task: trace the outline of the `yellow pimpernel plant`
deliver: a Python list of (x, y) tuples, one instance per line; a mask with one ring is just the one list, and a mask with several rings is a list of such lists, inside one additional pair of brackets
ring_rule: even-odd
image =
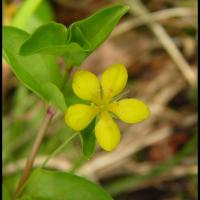
[(128, 98), (121, 100), (115, 100), (117, 95), (119, 95), (125, 87), (127, 82), (128, 76), (127, 71), (125, 66), (121, 64), (114, 64), (105, 70), (102, 75), (100, 82), (96, 75), (88, 71), (80, 70), (75, 73), (72, 82), (72, 87), (75, 94), (81, 99), (89, 101), (91, 103), (89, 105), (85, 104), (75, 104), (70, 106), (67, 110), (65, 114), (65, 121), (68, 126), (76, 131), (80, 131), (86, 128), (94, 119), (96, 116), (96, 123), (94, 131), (96, 136), (97, 141), (102, 148), (107, 151), (112, 151), (119, 144), (120, 140), (120, 132), (119, 128), (112, 118), (113, 114), (121, 120), (127, 123), (137, 123), (142, 121), (146, 119), (150, 115), (150, 111), (147, 105), (143, 102), (137, 99), (132, 98)]

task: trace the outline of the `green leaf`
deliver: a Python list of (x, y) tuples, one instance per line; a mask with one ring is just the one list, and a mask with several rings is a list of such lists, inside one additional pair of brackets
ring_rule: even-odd
[(81, 131), (80, 138), (81, 136), (82, 149), (84, 156), (88, 159), (90, 159), (94, 153), (95, 151), (96, 143), (96, 139), (94, 131), (95, 124), (95, 120), (93, 120), (93, 121), (88, 127)]
[[(38, 54), (24, 57), (19, 55), (19, 50), (22, 44), (29, 36), (29, 34), (17, 28), (7, 26), (3, 26), (3, 48), (4, 54), (3, 54), (5, 58), (9, 64), (12, 70), (20, 81), (28, 88), (45, 100), (49, 102), (50, 101), (55, 102), (55, 95), (49, 95), (45, 90), (45, 83), (49, 82), (54, 85), (54, 89), (59, 93), (56, 87), (60, 88), (62, 84), (62, 77), (57, 64), (55, 55), (46, 55)], [(58, 107), (63, 108), (63, 101)], [(57, 103), (62, 101), (58, 100)], [(61, 96), (61, 94), (58, 95)]]
[(21, 200), (26, 197), (29, 197), (30, 199), (45, 200), (101, 200), (112, 200), (112, 199), (109, 194), (108, 194), (100, 187), (84, 178), (69, 173), (53, 171), (41, 169), (36, 169), (32, 174), (30, 178), (27, 182), (25, 186), (24, 191), (21, 198), (19, 199)]
[(3, 183), (2, 186), (2, 196), (3, 198), (1, 199), (6, 200), (10, 200), (9, 194), (7, 189)]
[(48, 97), (50, 103), (51, 102), (59, 108), (64, 112), (65, 112), (67, 108), (66, 105), (64, 96), (58, 87), (50, 82), (49, 82), (42, 84), (42, 88), (45, 92), (47, 97)]
[(52, 53), (60, 52), (60, 48), (64, 48), (62, 47), (61, 46), (65, 44), (67, 36), (67, 28), (61, 24), (53, 22), (50, 22), (38, 28), (31, 36), (22, 46), (20, 50), (20, 54), (23, 55), (31, 55), (40, 52), (46, 53), (46, 51), (47, 49), (47, 52)]
[[(29, 55), (40, 52), (50, 54), (58, 54), (63, 56), (68, 65), (79, 65), (108, 37), (120, 19), (128, 10), (128, 6), (120, 5), (114, 5), (114, 6), (103, 9), (97, 12), (91, 16), (85, 19), (76, 22), (70, 25), (68, 29), (61, 30), (61, 25), (51, 23), (44, 25), (34, 32), (31, 36), (23, 45), (20, 51), (21, 55)], [(57, 41), (58, 34), (62, 39), (62, 40)], [(43, 41), (46, 35), (46, 42)], [(50, 35), (52, 39), (48, 39), (49, 35)], [(46, 29), (48, 26), (48, 34)], [(66, 36), (65, 40), (62, 38)]]
[(93, 50), (101, 44), (109, 35), (117, 24), (121, 17), (127, 12), (129, 8), (128, 6), (120, 5), (115, 5), (110, 7), (102, 9), (89, 17), (85, 19), (78, 21), (74, 23), (69, 27), (68, 42), (73, 43), (71, 42), (77, 43), (85, 50), (91, 51)]

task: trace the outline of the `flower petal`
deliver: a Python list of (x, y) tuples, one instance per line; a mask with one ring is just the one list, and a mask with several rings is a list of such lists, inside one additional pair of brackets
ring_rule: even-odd
[(99, 144), (104, 150), (108, 151), (112, 151), (118, 144), (120, 140), (120, 131), (117, 125), (112, 119), (110, 115), (106, 112), (105, 112), (101, 114), (100, 119), (97, 123), (97, 124), (95, 128), (95, 133), (97, 140)]
[(96, 115), (98, 111), (98, 108), (94, 106), (90, 106), (82, 104), (77, 104), (70, 106), (67, 110), (65, 114), (65, 121), (68, 126), (73, 129), (77, 131), (83, 130), (83, 129), (87, 127), (94, 118)]
[(82, 99), (91, 101), (95, 103), (98, 103), (100, 100), (100, 86), (99, 81), (96, 75), (88, 71), (85, 71), (81, 70), (77, 72), (76, 72), (73, 79), (72, 86), (73, 90), (76, 95)]
[(116, 115), (123, 121), (127, 123), (137, 123), (144, 120), (145, 119), (150, 115), (150, 111), (148, 107), (145, 103), (141, 101), (136, 99), (131, 98), (129, 99), (124, 99), (117, 102), (113, 103), (109, 105), (108, 109)]
[(101, 83), (103, 92), (103, 98), (104, 102), (108, 103), (111, 99), (113, 97), (120, 93), (125, 87), (126, 85), (128, 76), (127, 71), (125, 66), (121, 64), (114, 64), (103, 72), (102, 77)]

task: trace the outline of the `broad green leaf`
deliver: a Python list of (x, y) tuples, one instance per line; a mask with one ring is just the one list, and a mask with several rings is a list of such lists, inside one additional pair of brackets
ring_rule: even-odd
[[(69, 29), (68, 30), (68, 36), (67, 43), (70, 44), (70, 43), (74, 44), (79, 44), (81, 48), (81, 49), (73, 47), (73, 53), (69, 55), (71, 59), (69, 62), (71, 65), (75, 65), (79, 66), (92, 52), (106, 40), (123, 15), (127, 12), (129, 8), (128, 6), (120, 5), (113, 5), (115, 6), (108, 7), (96, 12), (96, 13), (85, 19), (76, 22), (70, 25)], [(77, 59), (75, 55), (79, 55)]]
[[(57, 25), (51, 23), (44, 25), (35, 31), (27, 41), (23, 45), (20, 51), (21, 55), (29, 55), (40, 52), (48, 54), (58, 54), (63, 56), (66, 61), (69, 65), (79, 65), (108, 37), (120, 19), (128, 10), (128, 6), (120, 5), (114, 5), (114, 6), (103, 9), (99, 11), (87, 18), (73, 23), (69, 27), (67, 32), (67, 28), (62, 32), (60, 28), (61, 25)], [(60, 35), (62, 39), (67, 34), (66, 40), (61, 40), (57, 41), (57, 35)], [(46, 34), (47, 36), (46, 42), (42, 41)], [(48, 37), (49, 34), (54, 39), (50, 40)], [(49, 31), (47, 35), (47, 26)]]
[(9, 194), (7, 189), (3, 183), (2, 186), (2, 199), (5, 200), (10, 200)]
[(45, 92), (47, 97), (48, 97), (50, 103), (51, 102), (59, 108), (64, 112), (65, 112), (67, 107), (66, 106), (65, 99), (63, 94), (58, 87), (50, 82), (49, 82), (42, 84), (42, 88)]
[(50, 22), (38, 28), (31, 36), (22, 46), (20, 52), (21, 55), (28, 55), (37, 53), (43, 51), (41, 52), (45, 52), (45, 50), (48, 50), (48, 52), (54, 52), (55, 50), (55, 53), (60, 51), (61, 46), (65, 44), (67, 36), (67, 28), (61, 24), (53, 22)]
[(95, 124), (95, 120), (93, 120), (93, 121), (88, 127), (81, 131), (80, 138), (81, 136), (82, 149), (84, 156), (88, 159), (90, 159), (94, 153), (95, 151), (96, 143), (96, 139), (94, 131)]
[(112, 200), (112, 199), (109, 194), (108, 194), (100, 187), (84, 178), (69, 173), (40, 169), (36, 169), (32, 174), (30, 178), (27, 182), (25, 186), (24, 191), (21, 198), (19, 199), (21, 200), (26, 197), (29, 197), (30, 199), (39, 200)]
[[(43, 64), (46, 69), (47, 69), (48, 73), (45, 75), (49, 77), (47, 79), (54, 84), (59, 88), (61, 88), (63, 83), (63, 79), (61, 74), (60, 67), (58, 64), (57, 56), (53, 55), (41, 54), (37, 54), (43, 61), (44, 64)], [(31, 55), (30, 57), (32, 57)], [(24, 59), (24, 56), (23, 57)]]
[[(29, 34), (17, 28), (6, 26), (3, 29), (3, 46), (4, 56), (11, 68), (18, 78), (24, 85), (42, 98), (47, 101), (51, 101), (49, 96), (42, 85), (50, 81), (56, 87), (60, 88), (62, 84), (62, 78), (57, 64), (55, 55), (47, 55), (37, 54), (29, 56), (24, 57), (19, 55), (19, 50), (22, 44), (29, 36)], [(61, 104), (60, 107), (64, 107)], [(50, 96), (53, 97), (53, 95)], [(55, 102), (55, 100), (52, 101)]]
[[(26, 56), (27, 55), (32, 55), (38, 53), (50, 54), (54, 54), (63, 56), (67, 64), (71, 66), (73, 64), (73, 60), (80, 60), (84, 59), (86, 52), (84, 52), (81, 46), (77, 43), (71, 43), (67, 44), (66, 42), (67, 38), (68, 31), (67, 33), (67, 28), (61, 24), (53, 22), (50, 22), (38, 28), (31, 36), (22, 46), (20, 50), (20, 55)], [(79, 52), (82, 51), (82, 53)]]
[(74, 23), (69, 27), (69, 31), (67, 43), (73, 43), (71, 42), (78, 43), (85, 51), (89, 50), (89, 51), (93, 50), (101, 44), (109, 35), (117, 24), (121, 17), (128, 11), (129, 7), (124, 5), (115, 5), (110, 7), (102, 9), (89, 17), (85, 19), (78, 21)]

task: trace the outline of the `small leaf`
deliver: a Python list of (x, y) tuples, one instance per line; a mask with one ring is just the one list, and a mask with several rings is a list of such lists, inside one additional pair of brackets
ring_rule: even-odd
[[(58, 54), (64, 57), (65, 60), (68, 65), (78, 66), (108, 37), (120, 19), (128, 10), (128, 6), (120, 5), (114, 5), (114, 6), (103, 9), (99, 11), (87, 18), (74, 23), (69, 26), (68, 30), (58, 24), (54, 23), (50, 23), (42, 26), (34, 32), (31, 36), (23, 45), (20, 51), (21, 55), (29, 55), (40, 52), (48, 54)], [(58, 40), (58, 36), (60, 36), (61, 40)], [(45, 29), (48, 28), (48, 31)], [(46, 41), (43, 39), (46, 38)]]
[(112, 200), (112, 199), (109, 194), (108, 194), (100, 187), (84, 178), (69, 173), (53, 171), (41, 169), (36, 169), (32, 174), (25, 186), (22, 196), (19, 200), (23, 200), (24, 197), (29, 197), (30, 199), (45, 200), (45, 199), (52, 200)]
[(6, 200), (10, 200), (9, 194), (7, 189), (5, 185), (3, 183), (2, 185), (2, 196), (3, 198), (1, 199)]
[(95, 151), (96, 143), (96, 139), (94, 131), (95, 124), (95, 120), (93, 120), (93, 121), (88, 127), (81, 131), (80, 138), (81, 136), (82, 149), (84, 156), (88, 159), (90, 159), (94, 153)]

